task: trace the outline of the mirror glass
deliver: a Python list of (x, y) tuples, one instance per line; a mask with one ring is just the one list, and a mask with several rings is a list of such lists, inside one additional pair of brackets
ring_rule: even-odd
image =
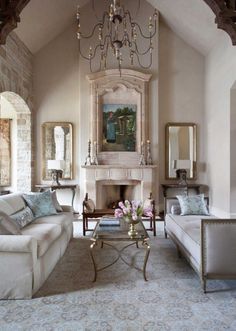
[(177, 178), (176, 170), (181, 169), (187, 169), (187, 178), (192, 179), (196, 178), (196, 125), (192, 123), (168, 123), (166, 126), (166, 178), (169, 179)]
[(72, 139), (73, 135), (72, 130), (72, 124), (67, 122), (45, 122), (42, 126), (42, 151), (43, 155), (42, 162), (43, 162), (42, 169), (42, 176), (43, 180), (47, 180), (52, 178), (52, 174), (50, 169), (48, 169), (50, 164), (55, 164), (55, 162), (47, 162), (50, 160), (54, 160), (63, 161), (58, 163), (63, 165), (62, 179), (72, 179)]

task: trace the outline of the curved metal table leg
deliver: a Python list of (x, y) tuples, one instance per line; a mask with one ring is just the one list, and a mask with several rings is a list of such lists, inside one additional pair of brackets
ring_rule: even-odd
[(95, 260), (93, 254), (93, 249), (96, 244), (96, 241), (94, 241), (90, 246), (90, 255), (93, 262), (94, 270), (94, 277), (93, 282), (95, 282), (97, 277), (97, 268)]
[(146, 272), (146, 267), (148, 259), (150, 252), (150, 246), (147, 241), (143, 241), (142, 245), (146, 248), (146, 253), (144, 261), (143, 270), (143, 276), (145, 280), (146, 281), (147, 281)]

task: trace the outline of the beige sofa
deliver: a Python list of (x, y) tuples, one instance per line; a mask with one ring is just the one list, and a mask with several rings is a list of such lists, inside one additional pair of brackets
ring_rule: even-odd
[[(63, 255), (72, 236), (73, 228), (73, 214), (69, 211), (63, 211), (56, 215), (40, 217), (22, 229), (21, 230), (22, 235), (0, 235), (0, 299), (24, 299), (31, 298), (34, 293), (41, 287), (55, 266), (58, 261)], [(0, 197), (0, 210), (9, 215), (13, 214), (21, 210), (25, 207), (25, 202), (20, 194), (11, 194)]]
[(202, 282), (204, 292), (206, 292), (206, 283), (207, 279), (236, 279), (236, 262), (235, 258), (236, 254), (236, 219), (218, 219), (213, 216), (189, 215), (184, 216), (171, 214), (171, 206), (174, 204), (178, 204), (178, 200), (175, 198), (165, 198), (165, 231), (174, 242), (180, 255), (182, 252), (186, 258), (199, 275)]

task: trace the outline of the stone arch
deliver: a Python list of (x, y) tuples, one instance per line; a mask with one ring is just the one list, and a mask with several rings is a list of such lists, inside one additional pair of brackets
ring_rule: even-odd
[(16, 126), (15, 124), (16, 131), (17, 143), (16, 141), (17, 148), (15, 148), (16, 154), (16, 167), (17, 169), (14, 173), (16, 177), (14, 190), (19, 191), (31, 191), (32, 183), (32, 150), (31, 127), (31, 112), (28, 106), (21, 96), (13, 92), (7, 91), (0, 93), (0, 96), (6, 99), (13, 107), (16, 114)]

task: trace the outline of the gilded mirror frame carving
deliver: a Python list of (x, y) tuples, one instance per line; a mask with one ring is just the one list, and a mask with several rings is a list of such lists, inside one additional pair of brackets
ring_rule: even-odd
[[(62, 175), (62, 179), (73, 179), (73, 127), (72, 123), (68, 122), (44, 122), (41, 127), (42, 133), (42, 180), (51, 180), (52, 178), (50, 170), (48, 170), (47, 161), (50, 160), (65, 160), (65, 169)], [(58, 147), (56, 147), (56, 139), (58, 142)]]
[[(172, 163), (176, 158), (183, 159), (187, 159), (191, 161), (191, 169), (187, 173), (187, 179), (196, 179), (197, 175), (196, 163), (197, 161), (197, 125), (194, 123), (176, 123), (170, 122), (166, 124), (165, 131), (165, 179), (177, 179), (176, 173), (173, 172), (177, 171), (173, 169)], [(177, 149), (179, 149), (179, 143), (178, 145), (180, 139), (177, 135), (182, 128), (186, 135), (186, 129), (188, 129), (188, 138), (192, 137), (192, 142), (188, 141), (189, 142), (185, 141), (188, 148), (187, 148), (189, 155), (188, 157), (186, 156), (187, 152), (184, 152), (185, 156), (181, 157), (179, 151), (175, 156), (171, 155), (171, 146), (170, 131), (173, 127), (173, 131), (176, 136), (171, 138)], [(176, 157), (177, 154), (180, 156)], [(172, 148), (173, 150), (173, 143)], [(182, 138), (183, 140), (183, 135)]]

